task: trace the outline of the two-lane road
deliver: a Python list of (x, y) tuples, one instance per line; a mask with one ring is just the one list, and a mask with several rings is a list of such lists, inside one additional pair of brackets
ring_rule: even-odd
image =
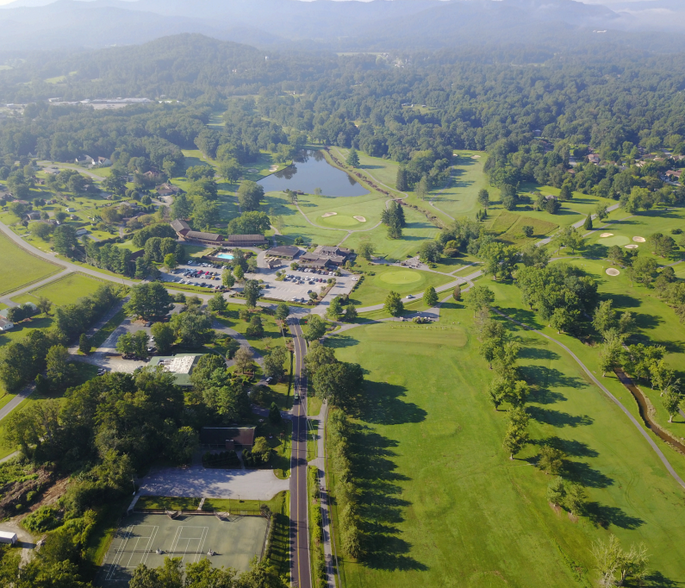
[(293, 407), (292, 414), (293, 431), (292, 437), (291, 472), (290, 484), (291, 548), (291, 575), (293, 586), (300, 588), (312, 588), (311, 576), (308, 525), (307, 458), (307, 421), (306, 404), (307, 384), (303, 369), (307, 349), (298, 318), (290, 317), (289, 323), (294, 339), (295, 358), (294, 375), (295, 392), (300, 395)]

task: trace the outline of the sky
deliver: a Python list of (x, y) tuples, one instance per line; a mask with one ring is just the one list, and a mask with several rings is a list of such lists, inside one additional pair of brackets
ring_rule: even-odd
[[(603, 4), (608, 5), (627, 2), (645, 1), (643, 0), (579, 0), (587, 4)], [(16, 0), (0, 0), (0, 5), (6, 5), (11, 3)], [(371, 0), (357, 0), (360, 1), (373, 1)], [(334, 0), (337, 1), (347, 1), (345, 0)], [(312, 1), (310, 0), (302, 0), (305, 1)], [(127, 0), (130, 1), (136, 1), (134, 0)]]

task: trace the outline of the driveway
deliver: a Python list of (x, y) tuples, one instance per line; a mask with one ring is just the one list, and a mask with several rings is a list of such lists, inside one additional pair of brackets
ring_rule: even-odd
[(163, 468), (152, 470), (149, 475), (140, 481), (140, 495), (179, 497), (219, 498), (221, 499), (234, 498), (256, 500), (269, 500), (279, 492), (289, 490), (290, 480), (279, 480), (271, 470), (242, 470), (206, 469), (199, 466), (192, 466), (185, 468)]

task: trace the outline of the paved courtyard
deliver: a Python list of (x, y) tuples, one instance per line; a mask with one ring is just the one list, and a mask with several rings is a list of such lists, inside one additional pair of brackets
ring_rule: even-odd
[(289, 490), (289, 479), (281, 480), (276, 477), (272, 470), (241, 470), (209, 469), (198, 466), (192, 466), (185, 468), (164, 468), (152, 470), (149, 475), (140, 481), (140, 495), (179, 497), (219, 498), (223, 499), (234, 498), (253, 500), (270, 500), (279, 492)]

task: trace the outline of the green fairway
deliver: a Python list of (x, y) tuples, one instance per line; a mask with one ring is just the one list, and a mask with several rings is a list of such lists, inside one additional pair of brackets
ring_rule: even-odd
[(54, 305), (59, 306), (74, 303), (77, 299), (91, 294), (98, 290), (105, 282), (79, 273), (74, 273), (54, 281), (23, 296), (12, 300), (18, 303), (31, 302), (35, 303), (40, 297), (44, 297), (51, 301)]
[(16, 245), (8, 238), (4, 234), (0, 234), (0, 259), (2, 259), (2, 279), (0, 285), (0, 295), (4, 295), (21, 288), (46, 278), (62, 270), (61, 266), (54, 265), (30, 254)]
[(395, 291), (404, 296), (410, 294), (419, 296), (430, 286), (436, 287), (454, 281), (452, 277), (436, 273), (416, 270), (402, 269), (395, 266), (371, 265), (358, 260), (361, 266), (367, 273), (358, 289), (353, 292), (350, 297), (355, 305), (365, 306), (383, 303), (390, 291)]
[[(670, 582), (685, 576), (685, 530), (674, 515), (675, 504), (682, 504), (682, 493), (648, 445), (621, 411), (596, 388), (566, 353), (534, 334), (516, 331), (523, 349), (520, 360), (527, 377), (539, 383), (529, 402), (532, 444), (513, 462), (501, 447), (507, 417), (489, 404), (486, 389), (492, 374), (477, 352), (471, 311), (448, 305), (439, 324), (431, 327), (394, 323), (358, 327), (331, 340), (340, 360), (358, 362), (368, 371), (365, 397), (357, 414), (363, 427), (355, 437), (355, 462), (361, 486), (360, 512), (369, 541), (370, 556), (366, 563), (342, 561), (343, 585), (372, 587), (457, 586), (470, 587), (519, 586), (544, 588), (595, 585), (591, 543), (614, 532), (624, 545), (644, 541), (650, 553), (650, 569), (660, 571)], [(557, 436), (569, 455), (573, 477), (584, 484), (601, 525), (593, 525), (584, 517), (575, 522), (549, 506), (544, 495), (550, 479), (526, 461), (537, 454), (536, 442)], [(670, 450), (669, 459), (685, 463), (685, 458)]]

